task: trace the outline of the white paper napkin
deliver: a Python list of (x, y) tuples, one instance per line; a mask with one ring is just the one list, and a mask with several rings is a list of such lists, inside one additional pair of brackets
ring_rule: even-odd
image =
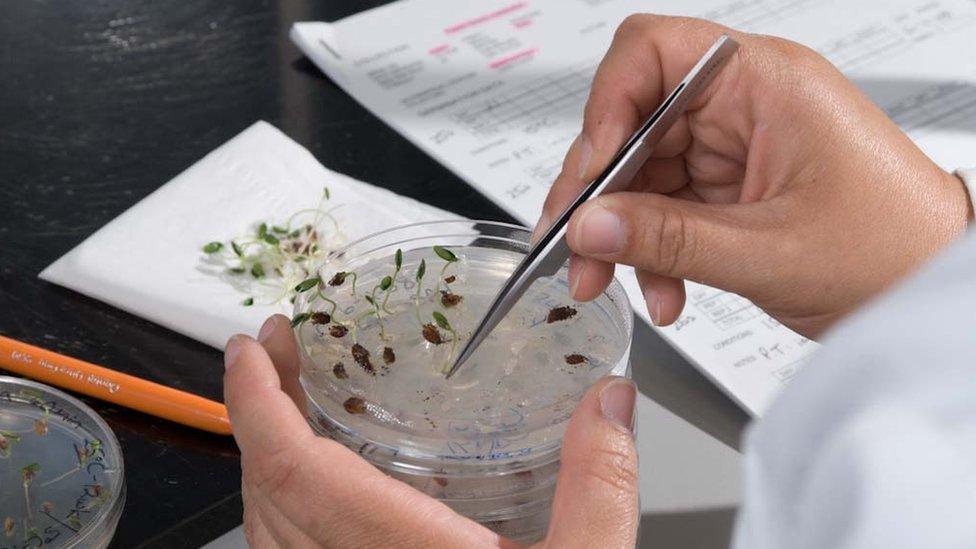
[(214, 151), (102, 228), (40, 273), (41, 279), (66, 287), (125, 310), (222, 350), (227, 338), (236, 333), (255, 334), (265, 317), (277, 312), (291, 313), (290, 303), (241, 305), (246, 295), (227, 282), (229, 278), (213, 275), (221, 269), (208, 264), (201, 247), (211, 241), (228, 241), (240, 235), (252, 233), (257, 223), (282, 221), (298, 210), (317, 207), (326, 186), (331, 194), (328, 203), (341, 226), (346, 241), (405, 223), (442, 219), (454, 219), (458, 216), (324, 168), (310, 153), (267, 122), (259, 121)]

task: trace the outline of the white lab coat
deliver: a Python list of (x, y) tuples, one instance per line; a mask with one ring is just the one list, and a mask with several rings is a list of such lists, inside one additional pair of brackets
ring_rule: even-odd
[[(976, 232), (971, 232), (905, 283), (838, 326), (825, 340), (823, 349), (778, 397), (762, 419), (749, 429), (745, 446), (745, 492), (733, 543), (735, 549), (976, 549)], [(976, 172), (971, 172), (967, 183), (971, 190), (976, 182)]]

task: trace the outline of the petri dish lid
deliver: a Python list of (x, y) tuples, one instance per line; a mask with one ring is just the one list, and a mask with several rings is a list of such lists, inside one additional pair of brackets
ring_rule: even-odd
[(0, 546), (66, 548), (107, 546), (114, 534), (125, 500), (124, 464), (118, 441), (107, 424), (90, 408), (75, 398), (45, 385), (19, 378), (0, 376), (0, 522)]

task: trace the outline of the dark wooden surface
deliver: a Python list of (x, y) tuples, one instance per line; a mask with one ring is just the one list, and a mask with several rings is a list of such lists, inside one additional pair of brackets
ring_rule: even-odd
[[(103, 304), (36, 279), (40, 270), (153, 190), (258, 119), (268, 120), (307, 148), (326, 166), (470, 217), (508, 219), (503, 212), (376, 119), (322, 75), (287, 40), (288, 27), (296, 20), (332, 20), (383, 2), (311, 2), (259, 0), (121, 0), (13, 1), (0, 4), (0, 333), (216, 399), (221, 399), (221, 355), (215, 350)], [(85, 399), (111, 424), (122, 444), (127, 468), (128, 500), (113, 546), (185, 547), (199, 545), (240, 523), (239, 457), (232, 439), (211, 436), (97, 401)], [(644, 333), (645, 348), (655, 356), (651, 368), (634, 367), (643, 391), (705, 430), (734, 446), (745, 417), (655, 336)]]

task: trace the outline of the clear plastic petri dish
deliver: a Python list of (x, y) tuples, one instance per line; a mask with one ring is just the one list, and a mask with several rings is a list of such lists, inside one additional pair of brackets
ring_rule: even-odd
[(90, 408), (75, 398), (43, 384), (17, 378), (0, 376), (0, 519), (3, 523), (0, 535), (0, 547), (100, 548), (108, 545), (114, 535), (125, 501), (124, 465), (119, 444), (108, 425)]
[(596, 301), (576, 304), (570, 300), (565, 268), (555, 276), (537, 281), (464, 366), (448, 380), (444, 374), (495, 294), (527, 251), (529, 232), (524, 228), (503, 223), (476, 221), (445, 221), (413, 224), (370, 235), (329, 255), (313, 280), (301, 286), (295, 305), (295, 328), (301, 355), (301, 380), (307, 396), (310, 423), (321, 434), (345, 444), (382, 471), (446, 503), (456, 511), (512, 539), (528, 542), (545, 536), (557, 472), (562, 437), (572, 411), (589, 385), (605, 375), (629, 375), (629, 356), (633, 322), (629, 300), (616, 280)]

